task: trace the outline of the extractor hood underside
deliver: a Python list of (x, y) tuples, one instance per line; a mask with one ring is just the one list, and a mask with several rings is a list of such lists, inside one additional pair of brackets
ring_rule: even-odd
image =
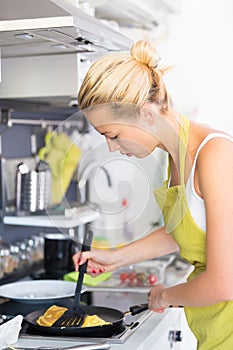
[(109, 22), (105, 22), (90, 15), (75, 6), (71, 0), (17, 0), (17, 5), (14, 0), (2, 0), (0, 3), (0, 38), (1, 58), (46, 55), (65, 53), (79, 53), (86, 52), (102, 54), (108, 51), (117, 51), (128, 50), (131, 45), (131, 40), (126, 37), (109, 25)]
[[(132, 0), (103, 0), (99, 1), (85, 0), (79, 0), (77, 6), (75, 0), (4, 0), (0, 0), (0, 45), (3, 58), (66, 53), (96, 53), (101, 55), (106, 53), (106, 51), (122, 51), (129, 50), (132, 44), (132, 40), (120, 32), (121, 28), (141, 28), (152, 31), (157, 30), (157, 27), (166, 21), (167, 14), (170, 10), (163, 0), (142, 0), (135, 2)], [(88, 5), (95, 10), (96, 18), (81, 9), (84, 4)], [(22, 34), (26, 34), (25, 38)]]
[[(9, 21), (4, 21), (0, 22), (0, 38), (1, 54), (2, 58), (45, 55), (45, 54), (76, 53), (103, 53), (107, 51), (115, 51), (126, 50), (130, 44), (130, 39), (128, 39), (119, 33), (116, 33), (106, 26), (106, 30), (108, 34), (106, 40), (106, 35), (102, 28), (95, 32), (92, 28), (92, 24), (89, 25), (90, 31), (78, 28), (77, 24), (78, 20), (71, 16), (67, 16), (63, 17), (56, 17), (33, 19)], [(4, 30), (8, 25), (11, 30)]]

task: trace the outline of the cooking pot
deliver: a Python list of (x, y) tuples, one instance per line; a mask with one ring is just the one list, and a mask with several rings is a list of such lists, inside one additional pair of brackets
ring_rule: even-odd
[(82, 306), (88, 315), (96, 315), (103, 319), (107, 322), (111, 322), (111, 324), (101, 325), (103, 326), (83, 327), (50, 327), (42, 326), (38, 325), (36, 321), (39, 317), (43, 315), (46, 309), (38, 310), (30, 313), (25, 316), (25, 320), (34, 328), (40, 333), (55, 334), (63, 336), (71, 336), (94, 337), (102, 338), (109, 337), (122, 333), (126, 327), (124, 322), (125, 318), (128, 314), (135, 315), (147, 310), (148, 310), (148, 304), (141, 304), (137, 305), (131, 306), (127, 312), (123, 312), (116, 309), (106, 307), (94, 306)]
[(74, 270), (74, 264), (73, 266), (72, 256), (74, 252), (75, 243), (70, 239), (61, 233), (49, 233), (44, 235), (44, 266), (45, 272), (48, 277), (52, 277), (59, 278), (65, 274), (69, 272)]

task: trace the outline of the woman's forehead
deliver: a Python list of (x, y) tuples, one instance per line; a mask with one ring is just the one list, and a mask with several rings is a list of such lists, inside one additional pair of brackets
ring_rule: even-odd
[(98, 127), (104, 128), (115, 127), (121, 125), (132, 124), (132, 120), (127, 120), (127, 118), (119, 118), (119, 116), (117, 116), (112, 112), (107, 109), (104, 109), (100, 110), (96, 110), (86, 113), (86, 116), (88, 120), (95, 128), (100, 128)]
[(125, 127), (132, 126), (132, 124), (130, 124), (125, 121), (120, 120), (116, 121), (109, 121), (101, 122), (100, 120), (97, 122), (92, 122), (93, 127), (99, 132), (102, 134), (105, 134), (118, 131)]
[(140, 113), (140, 109), (139, 106), (131, 104), (115, 103), (111, 103), (107, 104), (92, 106), (84, 111), (85, 114), (92, 115), (98, 115), (98, 116), (102, 115), (106, 115), (111, 118), (113, 119), (124, 118), (130, 118), (135, 117)]

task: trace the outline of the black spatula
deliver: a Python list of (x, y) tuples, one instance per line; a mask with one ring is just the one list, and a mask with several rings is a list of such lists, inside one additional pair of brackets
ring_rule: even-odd
[[(79, 327), (83, 324), (86, 314), (86, 313), (80, 306), (80, 302), (81, 292), (83, 281), (85, 271), (86, 273), (87, 262), (87, 260), (84, 264), (79, 266), (79, 273), (76, 287), (74, 299), (72, 303), (71, 308), (66, 311), (52, 326), (55, 327)], [(92, 241), (93, 235), (92, 231), (87, 231), (84, 236), (81, 252), (90, 250), (91, 243)]]

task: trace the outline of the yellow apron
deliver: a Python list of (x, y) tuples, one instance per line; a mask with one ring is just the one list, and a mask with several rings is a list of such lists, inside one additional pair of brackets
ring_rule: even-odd
[[(180, 177), (180, 185), (169, 187), (170, 171), (170, 163), (168, 167), (168, 179), (164, 182), (162, 187), (154, 191), (154, 195), (162, 211), (165, 225), (167, 230), (172, 236), (179, 246), (180, 250), (180, 256), (195, 267), (188, 280), (193, 278), (206, 269), (206, 233), (197, 226), (190, 213), (186, 197), (184, 178), (185, 160), (188, 140), (189, 124), (189, 120), (182, 116), (182, 124), (180, 128), (179, 143)], [(214, 305), (202, 307), (185, 307), (185, 312), (188, 323), (192, 331), (197, 338), (198, 350), (228, 350), (233, 349), (233, 301), (223, 302)], [(209, 287), (210, 289), (214, 288), (214, 285)], [(207, 289), (206, 293), (210, 292)]]

